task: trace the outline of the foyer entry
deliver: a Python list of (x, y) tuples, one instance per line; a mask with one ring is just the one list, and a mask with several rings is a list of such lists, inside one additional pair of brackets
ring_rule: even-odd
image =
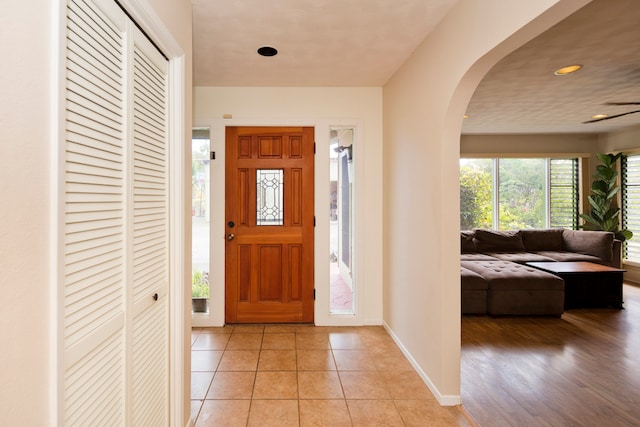
[(225, 224), (225, 323), (310, 323), (314, 319), (314, 129), (310, 127), (226, 127)]

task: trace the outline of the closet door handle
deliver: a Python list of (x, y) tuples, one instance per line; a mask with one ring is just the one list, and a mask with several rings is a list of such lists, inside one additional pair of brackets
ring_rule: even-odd
[(159, 293), (154, 293), (152, 297), (154, 300), (155, 301), (157, 301), (159, 297), (158, 294)]

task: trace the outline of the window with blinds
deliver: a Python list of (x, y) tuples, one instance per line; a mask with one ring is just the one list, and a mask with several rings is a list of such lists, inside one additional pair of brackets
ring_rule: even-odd
[(640, 155), (629, 155), (627, 156), (622, 156), (621, 179), (622, 185), (622, 228), (632, 231), (635, 234), (633, 238), (624, 242), (623, 249), (623, 257), (628, 260), (636, 262), (640, 262)]
[(483, 158), (479, 159), (463, 158), (460, 162), (460, 218), (461, 229), (482, 228), (508, 229), (554, 227), (577, 229), (579, 215), (579, 158)]
[(549, 203), (550, 227), (561, 227), (573, 229), (577, 229), (578, 223), (578, 210), (579, 206), (578, 185), (578, 158), (571, 159), (550, 159), (549, 174)]

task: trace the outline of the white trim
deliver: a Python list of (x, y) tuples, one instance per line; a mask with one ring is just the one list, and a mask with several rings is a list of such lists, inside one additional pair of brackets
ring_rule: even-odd
[[(192, 315), (192, 326), (224, 326), (224, 302), (224, 254), (225, 247), (224, 240), (217, 237), (224, 234), (224, 220), (225, 210), (224, 203), (215, 203), (225, 198), (219, 196), (224, 194), (225, 126), (313, 126), (315, 131), (316, 153), (314, 175), (316, 228), (314, 242), (314, 282), (316, 290), (316, 299), (314, 311), (314, 323), (319, 326), (342, 326), (381, 325), (382, 319), (365, 319), (365, 302), (366, 272), (361, 271), (364, 262), (365, 240), (354, 237), (354, 249), (355, 255), (353, 275), (356, 288), (354, 298), (357, 304), (355, 314), (329, 314), (329, 307), (329, 209), (325, 209), (329, 204), (329, 157), (323, 155), (329, 152), (329, 130), (334, 127), (353, 128), (355, 132), (354, 163), (355, 182), (354, 199), (354, 212), (356, 216), (354, 236), (361, 235), (364, 229), (365, 176), (364, 171), (364, 125), (361, 119), (299, 119), (285, 120), (277, 118), (273, 119), (222, 119), (194, 120), (194, 127), (208, 127), (210, 131), (210, 150), (216, 152), (216, 160), (212, 161), (211, 171), (210, 274), (211, 292), (210, 290), (209, 314)], [(327, 238), (318, 238), (324, 234)]]
[(162, 54), (167, 56), (170, 59), (185, 55), (179, 44), (173, 37), (170, 32), (164, 24), (161, 19), (158, 18), (148, 0), (117, 0), (136, 23), (141, 26), (145, 33), (157, 46), (161, 50)]
[(497, 152), (485, 153), (472, 153), (460, 153), (459, 158), (463, 159), (467, 158), (471, 159), (480, 158), (553, 158), (591, 158), (591, 153), (580, 153), (576, 152), (568, 153), (549, 153), (545, 152), (533, 153), (501, 153)]
[(170, 222), (170, 284), (169, 293), (170, 305), (169, 309), (170, 317), (169, 333), (170, 355), (170, 426), (178, 426), (183, 424), (184, 416), (184, 403), (186, 390), (185, 379), (185, 293), (184, 289), (185, 265), (184, 255), (185, 251), (184, 239), (185, 225), (184, 209), (185, 203), (184, 178), (184, 172), (185, 98), (184, 90), (186, 61), (184, 56), (172, 59), (169, 63), (169, 116), (170, 120), (169, 185), (170, 204), (169, 208)]
[(421, 378), (425, 383), (438, 401), (441, 406), (452, 406), (461, 405), (461, 395), (443, 395), (434, 384), (428, 376), (422, 369), (420, 366), (387, 323), (383, 321), (383, 326), (389, 334), (413, 367)]

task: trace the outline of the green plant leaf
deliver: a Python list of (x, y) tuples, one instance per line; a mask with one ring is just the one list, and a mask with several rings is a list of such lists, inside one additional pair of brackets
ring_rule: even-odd
[(603, 204), (603, 198), (599, 196), (593, 195), (592, 195), (588, 197), (588, 199), (589, 203), (593, 209), (597, 212), (604, 212), (607, 208), (607, 206)]
[(584, 214), (580, 214), (579, 216), (589, 224), (596, 225), (598, 224), (598, 221), (591, 216), (592, 215)]
[(598, 165), (596, 169), (597, 171), (597, 176), (603, 180), (607, 182), (610, 182), (616, 179), (617, 173), (616, 171), (610, 168), (603, 165)]
[(612, 155), (611, 154), (607, 154), (597, 153), (596, 156), (600, 162), (608, 166), (612, 165), (611, 164), (612, 159)]
[(616, 188), (609, 192), (607, 196), (607, 199), (611, 199), (620, 191), (620, 187), (616, 187)]
[(633, 236), (633, 232), (629, 231), (631, 230), (621, 230), (620, 231), (616, 233), (616, 238), (619, 240), (625, 241), (626, 240), (630, 240)]
[(603, 218), (607, 219), (610, 218), (617, 218), (620, 210), (621, 209), (617, 207), (613, 207), (609, 209), (606, 212), (603, 216)]

